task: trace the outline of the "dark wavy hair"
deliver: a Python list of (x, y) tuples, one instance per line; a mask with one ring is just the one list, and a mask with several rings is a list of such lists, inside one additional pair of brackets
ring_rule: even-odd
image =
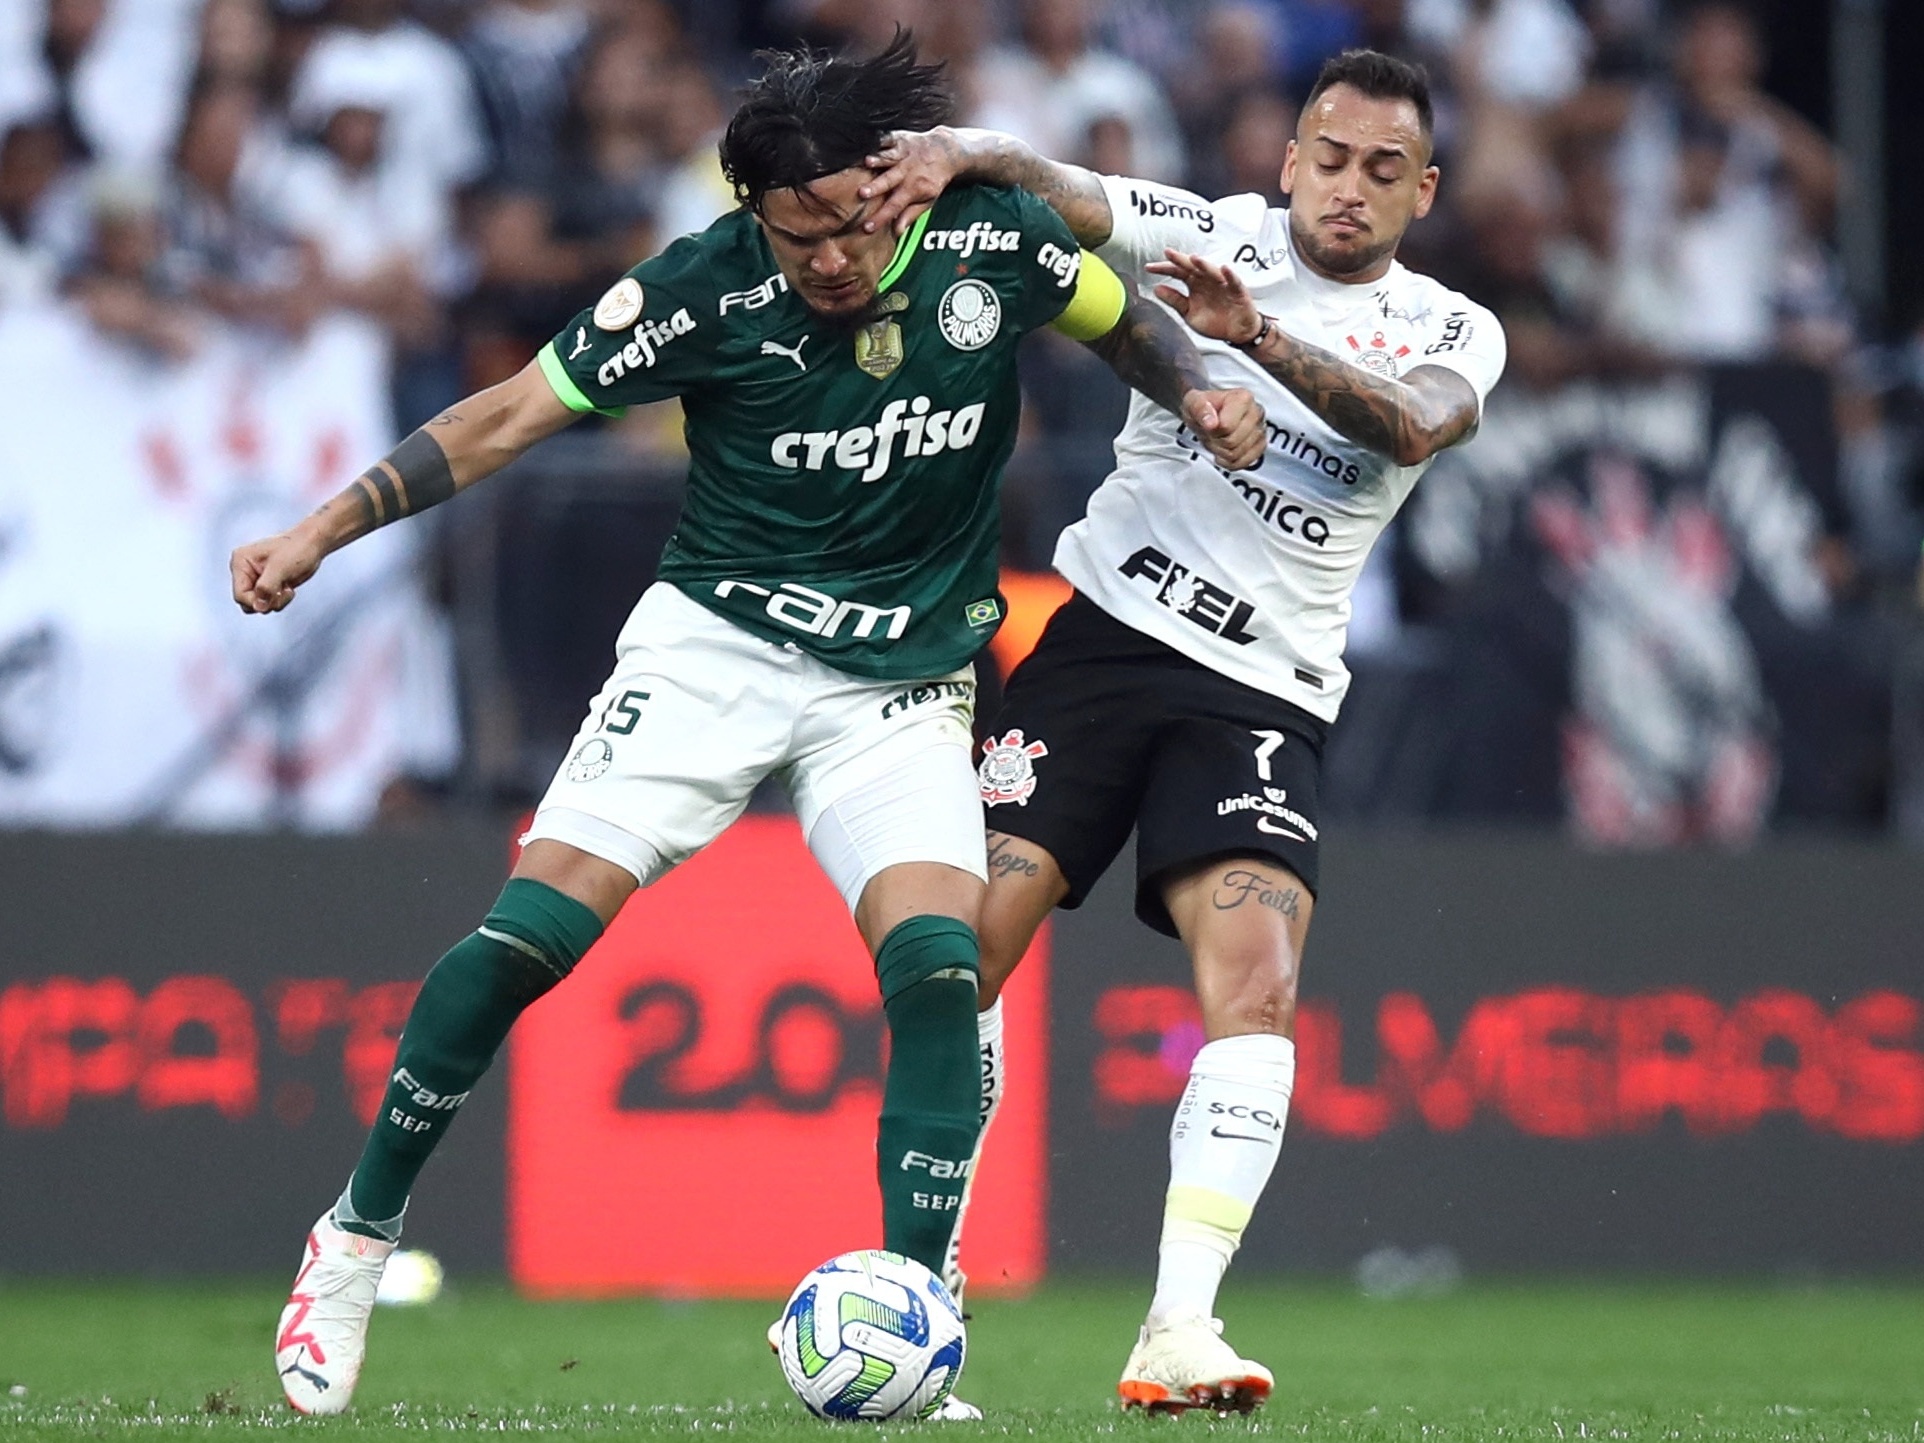
[(955, 107), (942, 64), (918, 65), (913, 34), (899, 28), (890, 46), (869, 60), (806, 50), (760, 52), (765, 72), (750, 85), (720, 144), (721, 166), (739, 201), (757, 212), (769, 191), (804, 187), (821, 177), (861, 165), (892, 129), (922, 130), (950, 122)]
[(1401, 99), (1410, 101), (1416, 109), (1423, 134), (1427, 137), (1433, 134), (1434, 117), (1428, 73), (1422, 65), (1371, 49), (1351, 49), (1325, 60), (1302, 108), (1307, 112), (1326, 91), (1338, 84), (1348, 85), (1371, 99)]

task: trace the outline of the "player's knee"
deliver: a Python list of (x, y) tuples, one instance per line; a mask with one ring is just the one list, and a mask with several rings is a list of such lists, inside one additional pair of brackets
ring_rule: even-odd
[(1234, 948), (1198, 958), (1210, 1033), (1216, 1037), (1265, 1033), (1293, 1035), (1298, 989), (1298, 964), (1293, 950), (1285, 946)]
[(937, 978), (951, 978), (977, 985), (980, 977), (980, 948), (975, 930), (955, 917), (922, 915), (907, 919), (890, 930), (875, 951), (877, 975), (885, 1006), (917, 984)]
[(544, 983), (542, 992), (567, 976), (602, 933), (604, 924), (593, 908), (542, 882), (520, 877), (509, 879), (478, 931), (483, 936), (502, 942), (507, 949), (545, 975), (530, 979)]

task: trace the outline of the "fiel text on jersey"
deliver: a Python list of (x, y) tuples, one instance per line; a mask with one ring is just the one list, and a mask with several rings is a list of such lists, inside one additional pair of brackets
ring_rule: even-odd
[(1141, 547), (1116, 568), (1125, 577), (1145, 580), (1155, 585), (1155, 601), (1206, 631), (1236, 645), (1245, 646), (1259, 639), (1246, 625), (1254, 617), (1254, 605), (1206, 579), (1154, 547)]

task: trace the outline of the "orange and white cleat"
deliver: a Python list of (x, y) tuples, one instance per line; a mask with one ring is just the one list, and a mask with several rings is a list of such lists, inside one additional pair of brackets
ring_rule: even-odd
[(308, 1234), (302, 1266), (280, 1319), (275, 1346), (275, 1367), (290, 1406), (302, 1414), (331, 1415), (345, 1411), (351, 1401), (365, 1355), (367, 1331), (382, 1273), (395, 1244), (346, 1232), (333, 1225), (331, 1208)]
[(1205, 1407), (1221, 1412), (1251, 1413), (1268, 1399), (1274, 1385), (1273, 1375), (1263, 1365), (1238, 1355), (1221, 1337), (1222, 1323), (1197, 1313), (1170, 1317), (1143, 1325), (1117, 1388), (1122, 1408), (1179, 1414), (1191, 1407)]

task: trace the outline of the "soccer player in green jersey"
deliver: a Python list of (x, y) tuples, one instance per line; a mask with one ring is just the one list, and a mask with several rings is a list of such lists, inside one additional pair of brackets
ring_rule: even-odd
[(361, 1366), (374, 1293), (418, 1172), (523, 1009), (566, 977), (626, 899), (716, 838), (771, 773), (787, 785), (812, 851), (845, 898), (875, 961), (891, 1042), (878, 1140), (885, 1246), (941, 1271), (978, 1131), (977, 924), (986, 877), (982, 819), (970, 757), (974, 656), (1002, 620), (996, 585), (997, 487), (1019, 420), (1015, 345), (1026, 331), (1050, 324), (1091, 345), (1125, 380), (1187, 421), (1228, 466), (1250, 465), (1265, 444), (1261, 413), (1246, 391), (1213, 391), (1182, 325), (1133, 293), (1038, 199), (1004, 187), (956, 186), (902, 237), (866, 229), (865, 159), (890, 131), (938, 125), (949, 111), (937, 68), (918, 66), (907, 36), (870, 61), (776, 54), (726, 131), (721, 158), (743, 208), (632, 269), (511, 380), (457, 403), (292, 530), (234, 551), (233, 597), (249, 613), (281, 610), (330, 552), (379, 527), (448, 499), (587, 412), (680, 396), (690, 456), (685, 509), (659, 570), (618, 639), (616, 664), (538, 810), (513, 873), (483, 924), (435, 964), (413, 1005), (373, 1130), (345, 1191), (315, 1225), (276, 1339), (276, 1368), (296, 1409), (333, 1414), (347, 1407)]

